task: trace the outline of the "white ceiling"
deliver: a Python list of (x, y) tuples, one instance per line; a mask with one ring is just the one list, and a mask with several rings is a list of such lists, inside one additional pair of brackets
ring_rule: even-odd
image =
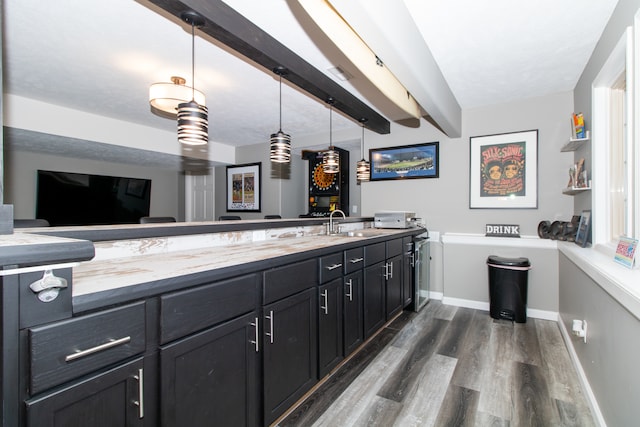
[[(148, 87), (152, 82), (167, 81), (174, 74), (191, 79), (191, 30), (166, 18), (144, 0), (54, 0), (4, 0), (4, 90), (8, 93), (175, 132), (175, 122), (152, 114), (148, 104)], [(465, 109), (501, 103), (573, 89), (618, 0), (538, 0), (534, 2), (519, 2), (511, 0), (404, 0), (460, 106)], [(278, 127), (278, 88), (276, 76), (208, 40), (196, 36), (196, 87), (206, 94), (210, 118), (210, 140), (235, 146), (264, 142)], [(332, 64), (314, 44), (291, 11), (292, 0), (224, 0), (231, 6), (299, 55), (365, 101), (365, 97), (346, 82), (338, 80), (326, 70), (340, 64)], [(328, 133), (328, 110), (324, 103), (285, 85), (283, 89), (283, 129), (294, 137), (304, 135)], [(339, 130), (359, 125), (334, 113), (333, 130)]]

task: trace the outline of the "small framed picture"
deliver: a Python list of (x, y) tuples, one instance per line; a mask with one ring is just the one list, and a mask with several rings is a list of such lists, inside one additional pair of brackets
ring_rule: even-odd
[(226, 166), (227, 178), (227, 211), (252, 212), (261, 212), (261, 162), (247, 164)]
[(592, 210), (583, 210), (582, 213), (576, 234), (575, 241), (576, 244), (582, 247), (586, 247), (590, 238), (591, 211)]
[(614, 260), (628, 268), (634, 268), (634, 263), (635, 255), (638, 243), (637, 239), (630, 238), (621, 236), (617, 245)]

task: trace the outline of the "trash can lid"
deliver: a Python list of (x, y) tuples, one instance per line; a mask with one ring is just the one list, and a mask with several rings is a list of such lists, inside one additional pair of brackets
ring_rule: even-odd
[(492, 255), (487, 258), (487, 264), (492, 264), (498, 266), (521, 267), (530, 267), (530, 263), (528, 258), (523, 257), (513, 258), (499, 257), (501, 256)]

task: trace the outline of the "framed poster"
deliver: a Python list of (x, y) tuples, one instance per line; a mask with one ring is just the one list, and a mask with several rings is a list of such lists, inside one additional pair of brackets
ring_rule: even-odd
[(591, 222), (591, 210), (583, 210), (582, 213), (576, 234), (575, 241), (576, 244), (582, 247), (586, 247), (589, 239), (590, 228)]
[(638, 244), (638, 239), (629, 238), (627, 237), (621, 236), (618, 243), (614, 257), (614, 260), (628, 268), (633, 268), (635, 255)]
[(369, 149), (370, 167), (370, 181), (421, 178), (439, 178), (439, 142), (428, 143), (375, 149)]
[(537, 156), (538, 130), (470, 137), (470, 208), (499, 208), (503, 209), (530, 208), (537, 208)]
[(261, 162), (256, 163), (228, 166), (226, 168), (226, 179), (227, 211), (261, 212)]

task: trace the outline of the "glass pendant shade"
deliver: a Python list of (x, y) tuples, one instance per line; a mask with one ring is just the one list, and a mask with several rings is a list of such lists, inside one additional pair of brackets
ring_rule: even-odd
[(279, 99), (279, 121), (280, 125), (278, 133), (271, 134), (270, 141), (270, 161), (274, 163), (290, 163), (291, 153), (291, 136), (282, 131), (282, 75), (286, 73), (286, 69), (282, 67), (278, 67), (273, 70), (274, 72), (279, 75), (280, 101)]
[(208, 112), (207, 107), (203, 106), (192, 100), (188, 102), (179, 104), (178, 111), (178, 141), (183, 144), (188, 145), (205, 145), (208, 141)]
[(329, 136), (330, 142), (328, 150), (323, 152), (322, 163), (323, 168), (323, 172), (327, 174), (334, 174), (340, 172), (340, 163), (339, 154), (334, 148), (332, 144), (332, 106), (334, 101), (331, 97), (327, 102), (330, 107), (330, 129)]
[(276, 134), (271, 134), (270, 141), (270, 158), (271, 162), (278, 163), (289, 163), (291, 155), (291, 139), (290, 135), (286, 134), (280, 130)]
[(370, 180), (370, 164), (364, 157), (364, 123), (368, 120), (365, 118), (361, 119), (362, 127), (361, 150), (362, 155), (362, 159), (357, 162), (356, 169), (356, 177), (358, 183)]

